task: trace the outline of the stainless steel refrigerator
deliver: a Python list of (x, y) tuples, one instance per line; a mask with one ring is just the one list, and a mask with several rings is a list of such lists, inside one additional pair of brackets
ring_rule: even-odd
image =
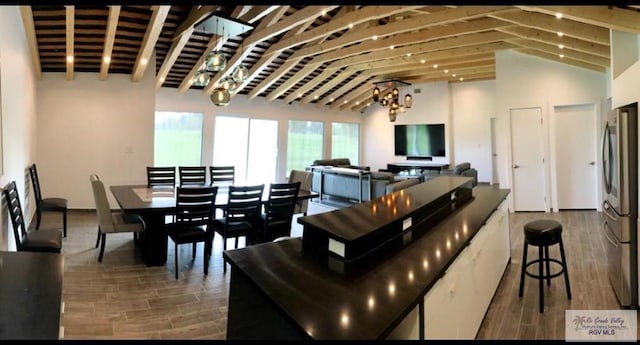
[(609, 279), (619, 302), (622, 307), (635, 309), (638, 305), (638, 172), (638, 109), (637, 102), (614, 109), (608, 113), (603, 135), (602, 147), (603, 172), (605, 191), (605, 199), (603, 203), (604, 222), (603, 230), (606, 241)]

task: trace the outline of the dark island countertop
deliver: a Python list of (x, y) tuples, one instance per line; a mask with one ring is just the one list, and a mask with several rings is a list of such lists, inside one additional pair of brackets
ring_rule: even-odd
[(398, 252), (358, 276), (347, 276), (334, 272), (302, 251), (302, 240), (297, 238), (225, 251), (224, 254), (232, 266), (232, 270), (239, 270), (290, 322), (293, 328), (298, 330), (301, 338), (324, 340), (349, 339), (353, 340), (374, 339), (384, 339), (423, 298), (431, 287), (464, 248), (510, 191), (489, 186), (480, 185), (473, 188), (473, 198), (427, 232)]
[(64, 271), (64, 255), (55, 253), (19, 252), (0, 252), (0, 339), (27, 340), (31, 339), (46, 340), (59, 340), (62, 290), (62, 282)]

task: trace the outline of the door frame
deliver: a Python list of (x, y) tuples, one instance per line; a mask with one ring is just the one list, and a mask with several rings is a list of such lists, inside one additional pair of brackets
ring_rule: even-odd
[(602, 132), (602, 115), (599, 104), (601, 102), (594, 101), (590, 102), (584, 102), (568, 104), (552, 104), (549, 108), (550, 119), (549, 123), (550, 137), (550, 147), (551, 199), (551, 210), (559, 211), (558, 182), (556, 149), (557, 145), (556, 137), (557, 125), (556, 120), (558, 115), (556, 111), (556, 107), (566, 107), (591, 106), (594, 113), (595, 131), (596, 151), (596, 179), (597, 183), (595, 192), (596, 210), (601, 212), (602, 188), (602, 179), (601, 175), (602, 167), (602, 158), (600, 153), (601, 141), (602, 137), (598, 134)]

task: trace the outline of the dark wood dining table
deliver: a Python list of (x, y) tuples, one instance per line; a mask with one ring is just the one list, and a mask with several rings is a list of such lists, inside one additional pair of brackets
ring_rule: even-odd
[[(145, 229), (141, 239), (141, 247), (143, 259), (147, 266), (162, 266), (166, 264), (168, 239), (165, 224), (165, 217), (173, 212), (175, 208), (175, 197), (176, 187), (164, 186), (149, 187), (145, 185), (112, 185), (110, 189), (122, 212), (139, 214), (145, 220)], [(227, 186), (220, 186), (216, 198), (216, 208), (224, 209), (228, 199)], [(301, 189), (298, 194), (298, 199), (310, 199), (320, 196), (316, 193)], [(266, 184), (262, 202), (268, 201), (269, 190), (269, 184)], [(189, 186), (194, 189), (198, 186)]]

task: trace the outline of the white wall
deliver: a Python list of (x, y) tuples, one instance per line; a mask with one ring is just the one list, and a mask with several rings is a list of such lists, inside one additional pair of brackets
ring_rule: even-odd
[[(149, 66), (141, 82), (131, 82), (129, 75), (111, 74), (102, 82), (97, 73), (74, 73), (74, 80), (65, 80), (65, 73), (43, 73), (43, 79), (37, 82), (38, 99), (37, 106), (38, 133), (37, 164), (43, 196), (60, 196), (68, 199), (69, 208), (91, 209), (95, 207), (89, 179), (90, 174), (97, 173), (107, 186), (114, 184), (146, 184), (146, 166), (153, 163), (153, 137), (155, 102), (153, 67)], [(117, 206), (111, 198), (112, 206)]]
[[(14, 179), (17, 185), (27, 223), (30, 219), (35, 209), (32, 202), (26, 202), (30, 199), (25, 189), (26, 184), (30, 185), (26, 168), (35, 158), (36, 122), (36, 112), (34, 106), (36, 97), (35, 78), (35, 73), (31, 63), (31, 57), (26, 41), (24, 30), (18, 8), (14, 6), (0, 6), (0, 72), (0, 100), (2, 120), (2, 138), (3, 170), (0, 180), (0, 186), (4, 186)], [(6, 206), (0, 214), (1, 225), (0, 238), (0, 250), (16, 250), (10, 224), (8, 220)]]
[(458, 83), (451, 84), (453, 135), (454, 159), (455, 163), (468, 162), (478, 171), (478, 181), (490, 183), (492, 179), (491, 124), (491, 118), (496, 116), (496, 88), (495, 81), (485, 81)]
[[(543, 140), (545, 144), (545, 157), (550, 157), (549, 151), (556, 149), (550, 145), (549, 134), (550, 119), (554, 106), (581, 104), (595, 104), (600, 119), (600, 106), (605, 100), (607, 96), (607, 74), (531, 56), (512, 51), (505, 50), (496, 52), (496, 94), (498, 135), (497, 140), (499, 179), (501, 188), (511, 188), (510, 125), (509, 115), (512, 108), (540, 107), (542, 111), (543, 123)], [(552, 195), (551, 174), (553, 164), (546, 164), (546, 196)], [(547, 197), (547, 210), (553, 201)], [(512, 193), (510, 197), (510, 206), (513, 210), (512, 198)], [(598, 134), (602, 130), (597, 128)], [(597, 170), (601, 170), (599, 164)]]

